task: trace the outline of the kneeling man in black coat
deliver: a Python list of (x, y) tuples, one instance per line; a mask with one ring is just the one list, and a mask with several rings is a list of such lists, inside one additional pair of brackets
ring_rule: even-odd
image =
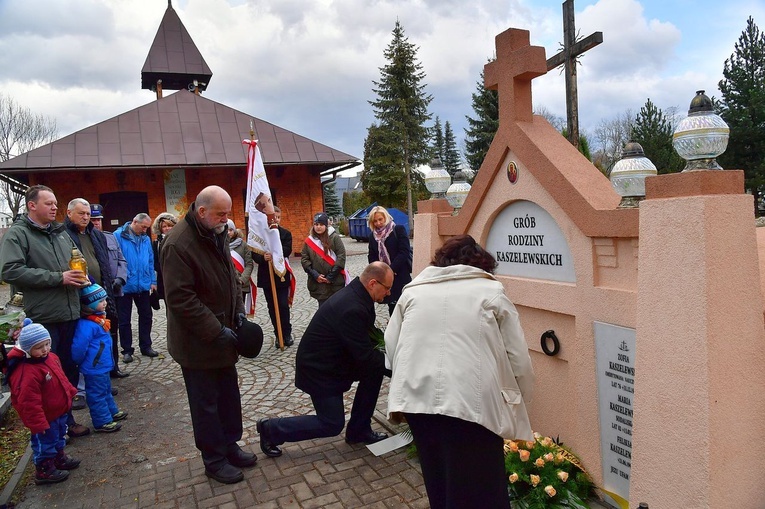
[(361, 275), (329, 299), (315, 313), (300, 342), (296, 356), (296, 386), (311, 396), (316, 415), (260, 419), (257, 424), (262, 451), (273, 458), (283, 454), (278, 446), (284, 443), (339, 435), (345, 424), (344, 392), (348, 391), (354, 381), (359, 381), (346, 432), (346, 442), (370, 444), (387, 438), (387, 434), (375, 432), (371, 429), (371, 422), (385, 370), (384, 353), (375, 348), (369, 337), (369, 331), (375, 321), (375, 302), (380, 303), (390, 292), (395, 277), (389, 266), (380, 262), (373, 262), (365, 268)]

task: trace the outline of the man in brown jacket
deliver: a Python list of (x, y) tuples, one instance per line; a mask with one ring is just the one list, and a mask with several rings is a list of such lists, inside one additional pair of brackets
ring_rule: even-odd
[(241, 481), (244, 477), (240, 468), (254, 466), (257, 459), (253, 453), (243, 451), (237, 444), (243, 433), (240, 392), (235, 364), (238, 359), (235, 329), (244, 318), (244, 307), (237, 283), (238, 275), (231, 262), (226, 220), (231, 213), (232, 201), (225, 189), (210, 185), (201, 191), (185, 217), (167, 235), (160, 253), (167, 311), (167, 341), (169, 353), (181, 367), (188, 396), (196, 446), (201, 452), (206, 475), (220, 482), (229, 484)]

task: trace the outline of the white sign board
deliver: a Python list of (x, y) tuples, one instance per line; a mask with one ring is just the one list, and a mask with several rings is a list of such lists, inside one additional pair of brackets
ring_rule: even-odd
[(165, 171), (164, 176), (164, 183), (166, 202), (166, 210), (171, 213), (177, 216), (184, 215), (188, 209), (189, 203), (186, 194), (185, 169), (174, 169)]
[(567, 282), (576, 282), (573, 260), (567, 241), (557, 223), (547, 211), (531, 201), (520, 200), (510, 204), (498, 214), (491, 226), (485, 248), (496, 258), (498, 265), (495, 274)]
[(634, 381), (635, 371), (634, 367), (636, 336), (635, 329), (594, 321), (594, 330), (599, 406), (599, 413), (604, 489), (614, 493), (629, 501), (629, 483), (631, 467)]

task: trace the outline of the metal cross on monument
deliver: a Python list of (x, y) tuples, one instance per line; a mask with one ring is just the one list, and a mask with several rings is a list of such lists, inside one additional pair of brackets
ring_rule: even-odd
[(564, 41), (563, 50), (547, 60), (547, 70), (549, 71), (564, 64), (565, 72), (566, 100), (568, 140), (577, 148), (579, 144), (578, 109), (578, 101), (576, 60), (579, 55), (603, 42), (602, 32), (595, 32), (586, 38), (577, 42), (574, 17), (574, 0), (564, 0), (563, 7)]

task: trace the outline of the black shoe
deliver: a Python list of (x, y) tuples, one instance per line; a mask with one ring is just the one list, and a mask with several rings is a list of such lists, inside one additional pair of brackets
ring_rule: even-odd
[(278, 457), (282, 455), (282, 450), (277, 445), (273, 443), (269, 434), (266, 428), (267, 418), (263, 418), (257, 421), (256, 428), (260, 436), (260, 447), (264, 454), (270, 457)]
[[(285, 337), (284, 340), (284, 346), (285, 348), (294, 345), (294, 340), (290, 334), (289, 336)], [(275, 340), (275, 348), (280, 348), (278, 337)]]
[(132, 354), (128, 353), (124, 353), (126, 354), (123, 354), (123, 363), (129, 363), (133, 362), (133, 358)]
[(115, 379), (124, 378), (130, 376), (130, 373), (125, 372), (118, 369), (117, 369), (110, 371), (110, 378), (117, 378)]
[(224, 465), (215, 471), (205, 469), (205, 475), (219, 482), (226, 484), (233, 484), (242, 481), (244, 478), (242, 471), (238, 468), (226, 462)]
[(114, 387), (112, 387), (111, 390), (111, 395), (114, 396), (118, 395), (118, 389)]
[(86, 401), (84, 396), (78, 396), (78, 395), (73, 398), (72, 406), (72, 410), (81, 410), (85, 408), (86, 406)]
[(227, 459), (231, 465), (235, 466), (233, 467), (243, 468), (255, 466), (257, 460), (257, 456), (253, 453), (247, 452), (239, 448), (233, 453), (227, 455)]
[(144, 356), (151, 357), (158, 357), (159, 354), (154, 349), (150, 348), (143, 350), (141, 350), (141, 354)]
[(345, 443), (352, 444), (362, 443), (365, 444), (372, 444), (388, 438), (388, 435), (385, 433), (375, 432), (371, 430), (370, 431), (361, 435), (357, 436), (352, 436), (346, 435)]

